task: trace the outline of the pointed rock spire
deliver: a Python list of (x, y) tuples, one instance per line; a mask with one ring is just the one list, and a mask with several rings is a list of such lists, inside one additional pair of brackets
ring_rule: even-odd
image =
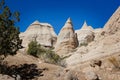
[(57, 40), (55, 47), (55, 52), (60, 55), (63, 55), (70, 52), (72, 50), (78, 46), (78, 43), (77, 36), (73, 28), (71, 19), (69, 17), (68, 19), (63, 27), (58, 35)]
[(69, 28), (73, 28), (72, 21), (70, 17), (69, 17), (66, 22), (64, 26), (63, 25), (63, 29), (65, 27)]
[(84, 21), (84, 23), (81, 29), (86, 29), (88, 26), (86, 21)]
[(81, 29), (82, 30), (93, 30), (92, 26), (88, 26), (86, 21), (84, 21), (84, 23)]
[(81, 29), (74, 31), (77, 33), (77, 37), (79, 42), (79, 46), (81, 46), (81, 44), (86, 43), (88, 43), (94, 40), (94, 31), (92, 27), (87, 25), (87, 22), (85, 20), (84, 23)]
[(66, 22), (67, 23), (71, 23), (72, 22), (70, 17), (69, 17)]

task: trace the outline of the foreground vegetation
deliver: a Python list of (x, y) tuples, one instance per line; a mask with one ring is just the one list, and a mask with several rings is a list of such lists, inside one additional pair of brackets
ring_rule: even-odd
[(10, 66), (4, 60), (8, 55), (15, 55), (19, 49), (23, 48), (22, 47), (21, 45), (22, 41), (19, 37), (20, 32), (18, 27), (15, 26), (15, 23), (20, 21), (19, 15), (20, 16), (19, 12), (16, 12), (12, 13), (9, 8), (9, 7), (5, 5), (5, 1), (4, 0), (0, 0), (0, 74), (4, 75), (8, 75), (12, 77), (16, 80), (30, 80), (36, 77), (37, 76), (43, 76), (42, 72), (44, 71), (41, 69), (37, 69), (37, 65), (35, 64), (28, 64), (12, 65)]
[(22, 41), (19, 37), (19, 32), (20, 34), (19, 29), (19, 28), (15, 26), (15, 23), (19, 21), (20, 20), (19, 18), (19, 14), (20, 16), (19, 12), (16, 12), (12, 13), (9, 8), (10, 7), (6, 6), (4, 0), (0, 0), (0, 55), (4, 55), (6, 57), (8, 55), (12, 55), (16, 54), (17, 51), (21, 48), (23, 47), (21, 45)]
[(61, 64), (61, 62), (63, 58), (62, 59), (59, 55), (55, 54), (55, 52), (51, 50), (53, 49), (47, 49), (42, 46), (39, 44), (38, 44), (36, 40), (34, 41), (32, 41), (29, 43), (27, 53), (33, 56), (41, 59), (45, 61), (44, 62), (55, 64)]

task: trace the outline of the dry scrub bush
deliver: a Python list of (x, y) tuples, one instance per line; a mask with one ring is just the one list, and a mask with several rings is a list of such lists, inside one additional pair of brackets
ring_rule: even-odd
[(54, 64), (58, 64), (61, 63), (62, 58), (60, 56), (54, 53), (56, 52), (52, 51), (52, 49), (47, 49), (43, 47), (39, 44), (38, 43), (37, 41), (31, 41), (28, 46), (28, 48), (27, 53), (35, 57), (40, 58), (44, 61), (48, 63)]

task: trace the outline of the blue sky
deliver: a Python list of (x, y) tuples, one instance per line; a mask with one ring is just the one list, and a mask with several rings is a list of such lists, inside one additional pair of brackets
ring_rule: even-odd
[(36, 20), (39, 20), (41, 22), (46, 22), (51, 24), (54, 28), (56, 33), (59, 33), (60, 30), (63, 26), (68, 17), (71, 17), (73, 23), (74, 29), (80, 29), (82, 25), (85, 20), (87, 21), (88, 25), (90, 25), (94, 28), (102, 28), (106, 22), (117, 8), (120, 6), (120, 0), (4, 0), (6, 1), (6, 5), (8, 5), (12, 11), (19, 11), (21, 15), (20, 18), (20, 22), (16, 24), (20, 27), (20, 31), (22, 32), (25, 31), (30, 24)]

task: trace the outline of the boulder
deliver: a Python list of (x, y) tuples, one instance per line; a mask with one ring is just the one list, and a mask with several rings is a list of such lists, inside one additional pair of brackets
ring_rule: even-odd
[(97, 74), (95, 72), (91, 71), (87, 71), (86, 73), (85, 71), (85, 76), (87, 80), (99, 80), (99, 78)]

